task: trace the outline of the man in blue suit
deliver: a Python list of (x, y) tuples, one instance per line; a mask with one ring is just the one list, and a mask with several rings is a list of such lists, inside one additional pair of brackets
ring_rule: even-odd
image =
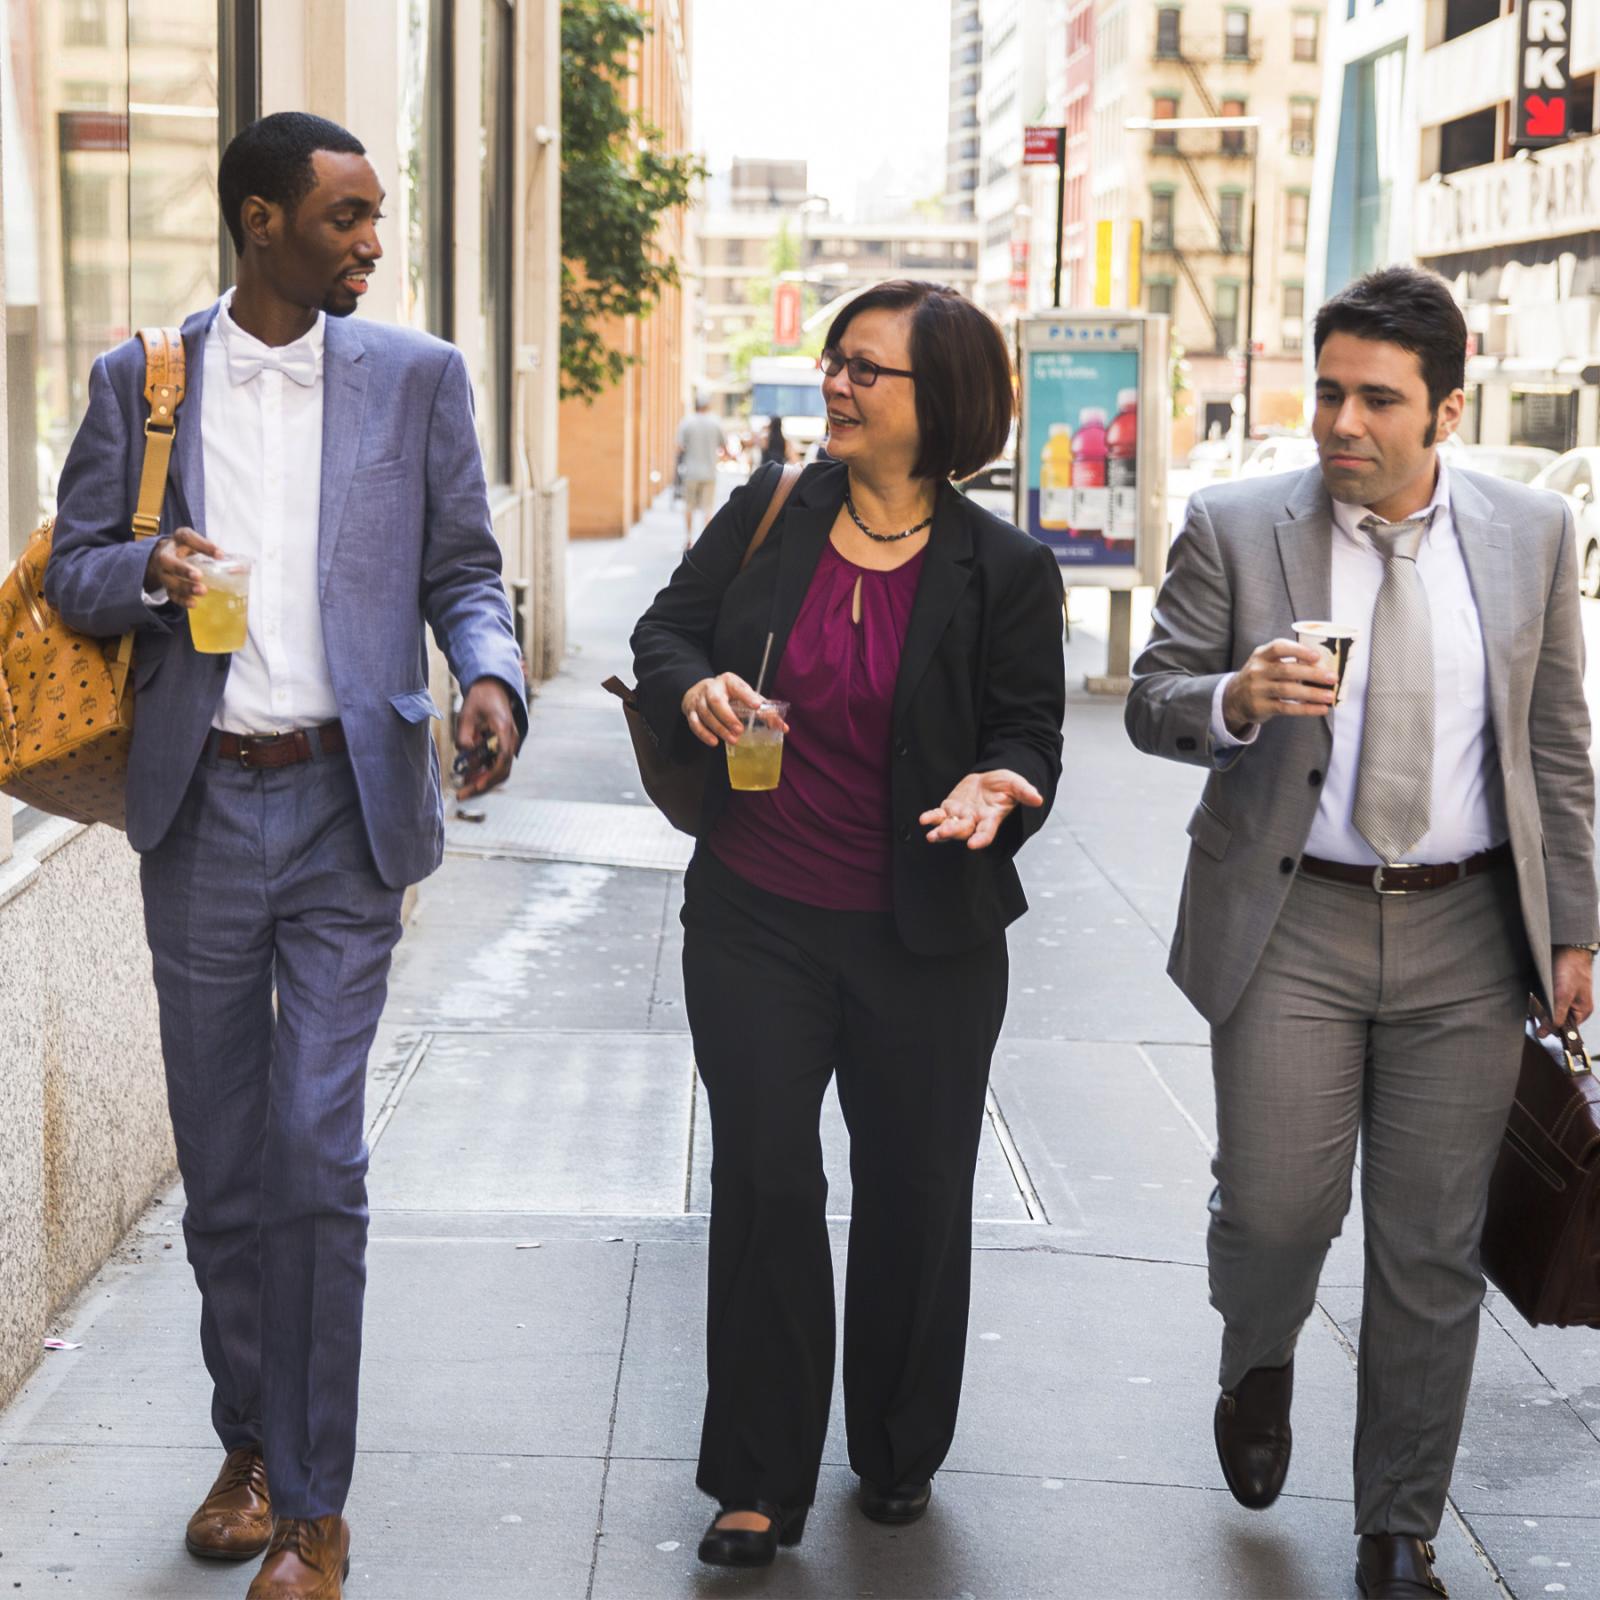
[[(226, 1464), (186, 1531), (195, 1555), (242, 1561), (267, 1552), (249, 1600), (339, 1600), (350, 1536), (342, 1515), (353, 1468), (368, 1209), (363, 1104), (366, 1059), (382, 1007), (404, 889), (440, 864), (444, 826), (423, 630), (430, 626), (465, 694), (456, 739), (472, 764), (465, 794), (503, 781), (526, 726), (521, 667), (493, 536), (465, 366), (455, 348), (417, 332), (349, 321), (378, 259), (382, 188), (359, 140), (324, 119), (287, 112), (257, 121), (231, 142), (218, 171), (222, 212), (240, 254), (237, 287), (183, 325), (187, 386), (158, 541), (131, 539), (146, 420), (143, 347), (132, 339), (94, 363), (86, 415), (63, 470), (47, 594), (71, 626), (100, 637), (136, 629), (136, 718), (128, 772), (127, 829), (140, 863), (172, 1114), (187, 1199), (184, 1234), (202, 1298), (201, 1337)], [(232, 655), (196, 651), (188, 613), (206, 589), (196, 558), (225, 552), (253, 559), (247, 643)]]

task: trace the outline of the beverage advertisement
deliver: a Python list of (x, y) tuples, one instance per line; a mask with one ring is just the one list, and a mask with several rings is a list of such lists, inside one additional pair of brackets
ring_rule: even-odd
[(1140, 352), (1091, 344), (1087, 348), (1037, 349), (1026, 352), (1026, 531), (1055, 550), (1062, 567), (1135, 566), (1140, 513), (1138, 448)]

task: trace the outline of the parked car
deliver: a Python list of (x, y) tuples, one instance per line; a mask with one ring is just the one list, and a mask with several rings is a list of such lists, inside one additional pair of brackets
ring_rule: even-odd
[(961, 483), (960, 488), (970, 499), (1009, 522), (1014, 520), (1016, 511), (1014, 499), (1015, 464), (1013, 459), (1003, 456)]
[(1556, 451), (1539, 447), (1461, 444), (1456, 450), (1446, 452), (1447, 463), (1524, 484), (1532, 483), (1542, 471), (1558, 459)]
[(1262, 441), (1241, 468), (1240, 478), (1248, 478), (1300, 470), (1316, 464), (1319, 459), (1318, 448), (1314, 439), (1300, 435), (1274, 435)]
[(1576, 539), (1581, 592), (1591, 598), (1600, 597), (1600, 505), (1597, 501), (1596, 488), (1600, 480), (1600, 449), (1588, 447), (1568, 451), (1544, 468), (1533, 480), (1533, 486), (1553, 490), (1564, 497), (1572, 511)]
[(1186, 459), (1186, 466), (1199, 482), (1209, 481), (1231, 477), (1233, 469), (1233, 446), (1227, 438), (1201, 440), (1192, 447)]

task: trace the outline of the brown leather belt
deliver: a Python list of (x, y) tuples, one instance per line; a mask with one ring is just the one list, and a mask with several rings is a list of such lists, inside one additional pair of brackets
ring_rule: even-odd
[(1372, 867), (1327, 861), (1307, 855), (1300, 859), (1300, 870), (1314, 877), (1370, 888), (1380, 894), (1400, 894), (1444, 887), (1511, 861), (1511, 849), (1508, 842), (1459, 862), (1429, 865), (1396, 865)]
[(237, 763), (248, 769), (280, 768), (313, 759), (315, 752), (312, 741), (316, 739), (323, 755), (338, 755), (347, 749), (341, 722), (335, 721), (317, 727), (273, 735), (243, 736), (227, 732), (214, 732), (210, 741), (210, 751), (219, 759)]

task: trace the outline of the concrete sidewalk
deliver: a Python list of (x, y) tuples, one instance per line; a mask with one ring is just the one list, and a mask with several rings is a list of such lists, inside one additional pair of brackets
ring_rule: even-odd
[[(1120, 707), (1074, 695), (1067, 723), (1067, 774), (1055, 818), (1020, 858), (1034, 910), (1012, 933), (1013, 987), (980, 1167), (974, 1295), (962, 1426), (925, 1522), (894, 1533), (855, 1513), (837, 1412), (818, 1505), (801, 1546), (764, 1574), (727, 1575), (698, 1567), (693, 1550), (711, 1509), (692, 1484), (699, 1423), (708, 1137), (683, 1017), (678, 916), (685, 845), (644, 808), (619, 710), (598, 680), (628, 669), (628, 628), (676, 561), (682, 518), (662, 508), (622, 543), (576, 546), (571, 561), (572, 655), (535, 705), (533, 736), (515, 781), (475, 822), (451, 822), (451, 851), (401, 948), (371, 1075), (373, 1229), (350, 1595), (386, 1600), (646, 1600), (730, 1595), (1027, 1600), (1160, 1596), (1261, 1600), (1354, 1595), (1349, 1477), (1360, 1273), (1359, 1216), (1336, 1248), (1297, 1365), (1296, 1460), (1285, 1497), (1266, 1515), (1243, 1512), (1222, 1488), (1210, 1438), (1219, 1324), (1207, 1304), (1203, 1249), (1212, 1107), (1204, 1028), (1163, 974), (1197, 773), (1139, 757), (1125, 742)], [(250, 1572), (201, 1566), (183, 1553), (181, 1528), (218, 1464), (175, 1194), (153, 1210), (55, 1331), (83, 1348), (49, 1357), (0, 1421), (0, 1593), (133, 1600), (242, 1595)], [(1531, 1332), (1491, 1299), (1440, 1568), (1453, 1597), (1600, 1595), (1600, 1334)], [(1102, 664), (1100, 607), (1075, 595), (1070, 682)], [(830, 1105), (828, 1133), (838, 1248), (850, 1202), (841, 1123)]]

